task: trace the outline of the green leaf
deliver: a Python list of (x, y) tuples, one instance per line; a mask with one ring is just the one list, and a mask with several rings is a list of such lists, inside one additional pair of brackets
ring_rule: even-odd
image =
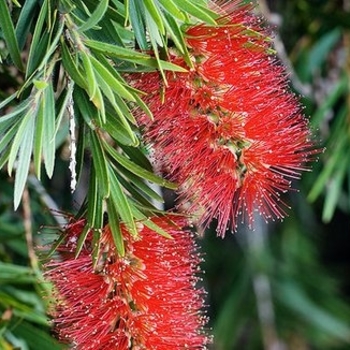
[[(1, 154), (6, 147), (9, 151), (10, 149), (10, 147), (8, 147), (12, 139), (16, 134), (18, 130), (18, 124), (20, 123), (19, 119), (17, 122), (12, 125), (10, 129), (6, 130), (6, 132), (0, 139), (0, 152)], [(0, 168), (1, 170), (1, 166)]]
[(93, 251), (92, 249), (92, 254), (93, 268), (96, 269), (97, 265), (98, 264), (101, 251), (100, 239), (101, 233), (102, 230), (100, 229), (98, 230), (94, 230), (93, 232), (92, 243)]
[(165, 30), (164, 28), (162, 16), (160, 11), (156, 4), (157, 4), (157, 2), (153, 0), (143, 0), (146, 11), (149, 13), (153, 20), (159, 31), (162, 35), (165, 35)]
[(4, 116), (0, 117), (0, 132), (7, 129), (9, 125), (11, 125), (17, 121), (23, 112), (29, 108), (30, 108), (30, 100), (26, 100), (14, 107), (14, 108), (11, 113), (9, 113)]
[[(100, 192), (99, 179), (95, 170), (95, 167), (91, 167), (90, 180), (88, 194), (88, 213), (87, 211), (88, 226), (91, 228), (95, 228), (99, 229), (102, 228), (103, 224), (104, 200)], [(111, 181), (111, 179), (108, 180)]]
[(94, 40), (90, 40), (86, 39), (88, 40), (84, 40), (85, 45), (88, 47), (98, 51), (105, 54), (125, 60), (137, 61), (138, 57), (140, 59), (145, 59), (149, 58), (149, 55), (133, 50), (116, 45), (111, 44), (104, 42)]
[(86, 75), (87, 87), (87, 91), (91, 101), (95, 98), (95, 97), (97, 89), (98, 89), (96, 79), (92, 65), (91, 61), (88, 55), (83, 51), (80, 52), (80, 57), (81, 57), (84, 69), (84, 71)]
[(31, 283), (35, 282), (37, 278), (33, 272), (30, 268), (9, 263), (1, 262), (0, 260), (0, 285), (3, 285), (9, 283), (9, 282), (17, 284), (24, 284)]
[(132, 161), (141, 167), (149, 171), (149, 172), (153, 172), (153, 168), (149, 160), (145, 154), (144, 154), (142, 149), (138, 148), (123, 146), (125, 145), (120, 145), (120, 146), (123, 150), (125, 154), (127, 154)]
[(102, 18), (107, 10), (109, 1), (107, 0), (101, 0), (98, 4), (95, 10), (92, 14), (78, 29), (79, 31), (83, 32), (90, 29), (96, 25)]
[(44, 104), (44, 100), (41, 96), (41, 98), (39, 102), (39, 106), (36, 117), (36, 124), (34, 142), (33, 152), (34, 160), (34, 166), (36, 174), (39, 180), (41, 179), (41, 172), (42, 152), (43, 148), (44, 128), (45, 121)]
[[(179, 51), (184, 55), (184, 58), (190, 68), (193, 64), (190, 59), (186, 43), (184, 37), (183, 32), (180, 28), (177, 21), (170, 15), (169, 16), (166, 12), (165, 15), (166, 20), (165, 23), (167, 30)], [(165, 67), (162, 68), (166, 69)]]
[(88, 86), (86, 80), (81, 73), (77, 65), (74, 61), (72, 56), (64, 42), (61, 42), (61, 48), (62, 60), (63, 66), (68, 74), (75, 83), (84, 89), (87, 90)]
[(99, 181), (99, 186), (101, 194), (104, 198), (108, 197), (110, 193), (110, 183), (108, 175), (106, 156), (103, 149), (101, 141), (98, 135), (93, 131), (91, 131), (90, 134), (91, 145), (92, 157), (93, 164), (97, 177)]
[(86, 123), (92, 130), (96, 130), (96, 124), (97, 124), (95, 119), (98, 112), (95, 106), (90, 103), (86, 94), (85, 91), (84, 91), (76, 86), (73, 93), (74, 103), (74, 108), (79, 110), (82, 117)]
[(31, 119), (34, 120), (35, 113), (36, 113), (35, 109), (31, 108), (23, 117), (19, 126), (11, 147), (11, 151), (8, 164), (8, 171), (9, 175), (11, 175), (13, 168), (18, 152), (19, 149), (27, 131), (28, 124), (30, 123)]
[[(54, 138), (56, 138), (57, 134), (58, 133), (61, 126), (61, 123), (65, 114), (70, 107), (73, 107), (69, 105), (73, 103), (72, 99), (72, 95), (74, 88), (74, 83), (75, 82), (71, 81), (67, 84), (67, 87), (63, 93), (62, 93), (58, 99), (56, 104), (58, 107), (58, 111), (55, 129)], [(70, 116), (68, 117), (72, 117), (74, 116)]]
[(24, 3), (17, 22), (16, 27), (16, 35), (20, 49), (23, 49), (27, 39), (27, 36), (31, 28), (32, 23), (35, 18), (35, 14), (36, 6), (38, 5), (38, 1), (36, 0), (26, 0)]
[(35, 126), (35, 119), (33, 116), (29, 116), (28, 121), (24, 135), (20, 145), (18, 156), (16, 173), (14, 189), (14, 208), (17, 209), (21, 200), (21, 198), (25, 185), (29, 171), (31, 157), (33, 145), (34, 132)]
[(80, 234), (77, 243), (77, 245), (75, 253), (75, 258), (76, 258), (80, 255), (82, 248), (83, 250), (84, 244), (88, 234), (90, 233), (91, 228), (87, 223), (84, 227), (84, 228)]
[(39, 311), (34, 309), (30, 306), (12, 297), (12, 295), (0, 290), (0, 303), (4, 305), (8, 308), (12, 308), (15, 316), (34, 322), (38, 324), (47, 326), (47, 320), (45, 315)]
[(86, 136), (87, 132), (87, 127), (86, 123), (84, 123), (80, 122), (81, 117), (80, 119), (76, 114), (76, 119), (78, 119), (78, 130), (77, 143), (76, 160), (76, 164), (77, 180), (79, 183), (82, 173), (83, 175), (83, 172), (85, 161), (84, 162), (85, 156), (85, 150), (87, 138)]
[[(31, 44), (28, 57), (28, 61), (27, 65), (26, 76), (27, 77), (33, 72), (35, 64), (33, 62), (35, 58), (44, 54), (45, 50), (43, 50), (44, 48), (40, 46), (40, 41), (42, 41), (41, 35), (46, 17), (47, 15), (47, 11), (48, 1), (44, 0), (41, 7), (39, 15), (36, 20), (34, 32), (32, 38)], [(46, 32), (46, 35), (44, 36), (48, 41), (48, 36)], [(42, 52), (38, 52), (38, 48), (42, 50)], [(40, 55), (37, 54), (40, 53)]]
[(122, 187), (121, 187), (112, 167), (109, 165), (109, 175), (111, 186), (111, 200), (113, 200), (120, 216), (123, 221), (128, 229), (133, 235), (137, 235), (137, 231), (128, 199), (123, 191)]
[(306, 67), (304, 68), (308, 75), (308, 79), (312, 74), (313, 75), (316, 70), (320, 68), (323, 63), (326, 59), (333, 48), (339, 41), (342, 34), (341, 28), (334, 28), (333, 30), (329, 31), (324, 35), (316, 41), (316, 45), (310, 50), (306, 64)]
[(106, 150), (118, 163), (131, 172), (140, 177), (167, 188), (176, 189), (177, 187), (175, 184), (160, 177), (152, 173), (141, 167), (117, 152), (117, 151), (105, 142), (104, 146)]
[(43, 157), (44, 159), (46, 172), (49, 178), (51, 178), (53, 174), (55, 162), (55, 153), (56, 149), (55, 140), (55, 128), (56, 130), (55, 121), (55, 105), (54, 90), (51, 81), (48, 86), (45, 90), (43, 98), (44, 108), (45, 121), (44, 126), (44, 133), (45, 137), (43, 139)]
[(159, 0), (161, 4), (162, 7), (172, 16), (181, 21), (185, 21), (186, 20), (186, 16), (184, 14), (178, 7), (176, 3), (175, 4), (173, 0)]
[(328, 96), (324, 98), (322, 102), (318, 108), (313, 114), (311, 121), (314, 127), (319, 127), (323, 123), (326, 113), (335, 105), (348, 89), (348, 77), (344, 76), (338, 81), (332, 89)]
[(123, 187), (127, 190), (133, 200), (136, 204), (141, 206), (147, 211), (153, 211), (158, 210), (155, 202), (162, 203), (164, 202), (163, 198), (156, 192), (152, 188), (151, 190), (150, 184), (146, 184), (143, 180), (128, 171), (124, 168), (118, 168), (119, 173), (118, 179)]
[(131, 146), (135, 144), (134, 138), (132, 139), (129, 135), (128, 131), (124, 128), (124, 126), (120, 121), (119, 119), (114, 116), (111, 115), (106, 118), (106, 123), (100, 128), (103, 128), (113, 139), (119, 143), (129, 146)]
[(339, 164), (343, 163), (343, 149), (346, 144), (347, 140), (347, 136), (345, 134), (337, 139), (337, 147), (332, 154), (327, 163), (327, 166), (323, 168), (322, 172), (318, 176), (318, 177), (310, 191), (307, 198), (311, 202), (315, 201), (322, 192), (328, 180), (331, 176), (332, 172), (337, 168)]
[(150, 229), (164, 237), (170, 239), (172, 239), (172, 236), (166, 231), (156, 224), (149, 218), (145, 215), (138, 209), (134, 206), (133, 205), (132, 210), (133, 214), (135, 218)]
[[(14, 99), (15, 99), (17, 95), (18, 94), (14, 93), (8, 97), (0, 103), (0, 109), (4, 108), (7, 105)], [(1, 120), (3, 118), (0, 118), (0, 122)]]
[(19, 70), (23, 71), (24, 67), (21, 59), (19, 47), (16, 36), (10, 12), (5, 0), (0, 0), (0, 26), (2, 29), (3, 35), (6, 42), (9, 53), (13, 61)]
[(108, 225), (110, 228), (113, 238), (115, 245), (120, 256), (124, 256), (125, 254), (125, 249), (123, 237), (120, 227), (120, 224), (117, 210), (116, 209), (115, 204), (111, 198), (107, 198), (107, 208), (108, 216), (109, 220)]
[[(329, 179), (326, 190), (325, 204), (324, 205), (322, 216), (323, 221), (326, 223), (330, 222), (332, 218), (339, 198), (342, 190), (343, 184), (344, 179), (349, 165), (344, 160), (336, 167), (334, 176), (330, 179)], [(340, 159), (349, 159), (349, 152), (345, 152), (345, 155)]]
[[(43, 350), (47, 349), (54, 350), (63, 350), (64, 348), (62, 344), (58, 344), (50, 335), (46, 330), (45, 332), (42, 328), (35, 327), (31, 324), (27, 322), (23, 322), (17, 323), (13, 321), (9, 328), (13, 330), (17, 336), (21, 338), (21, 339), (25, 339), (31, 349), (39, 349)], [(9, 350), (14, 348), (11, 347)]]
[[(146, 10), (145, 13), (145, 19), (146, 27), (147, 27), (150, 38), (151, 43), (156, 43), (159, 47), (163, 47), (164, 45), (163, 39), (161, 35), (161, 33), (157, 24), (151, 14)], [(153, 47), (156, 52), (156, 45), (153, 44)]]
[(119, 96), (115, 96), (117, 103), (113, 106), (115, 111), (117, 112), (119, 119), (121, 122), (125, 130), (127, 131), (128, 135), (132, 141), (132, 146), (136, 147), (137, 146), (139, 145), (139, 140), (136, 136), (129, 123), (126, 117), (133, 122), (134, 122), (133, 117), (130, 112), (127, 105), (124, 102)]
[(130, 101), (135, 101), (135, 99), (133, 95), (129, 92), (122, 82), (117, 79), (108, 69), (95, 58), (92, 55), (90, 58), (93, 66), (100, 75), (106, 82), (108, 84), (122, 97)]
[(193, 1), (189, 0), (176, 0), (176, 2), (177, 6), (185, 12), (207, 23), (215, 25), (216, 24), (215, 19), (216, 17), (217, 19), (217, 14), (207, 8), (204, 7), (199, 5), (196, 5)]
[(148, 49), (148, 40), (147, 42), (145, 27), (143, 18), (142, 14), (145, 10), (144, 11), (144, 6), (142, 0), (141, 2), (137, 0), (129, 0), (129, 12), (131, 25), (135, 35), (136, 40), (140, 48), (144, 50)]
[(278, 286), (277, 292), (279, 296), (288, 307), (295, 312), (296, 312), (305, 320), (313, 326), (319, 328), (328, 335), (347, 341), (349, 340), (350, 332), (350, 328), (348, 324), (338, 319), (330, 313), (320, 308), (310, 299), (296, 282), (288, 281), (290, 282), (280, 283)]

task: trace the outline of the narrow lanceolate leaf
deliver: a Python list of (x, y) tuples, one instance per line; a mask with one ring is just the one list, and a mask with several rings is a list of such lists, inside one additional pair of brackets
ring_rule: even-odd
[(28, 175), (30, 163), (33, 144), (34, 133), (35, 125), (35, 119), (33, 116), (29, 116), (27, 125), (20, 147), (18, 156), (16, 173), (14, 189), (14, 208), (16, 209), (18, 208)]
[(90, 179), (88, 195), (87, 199), (88, 203), (88, 209), (87, 214), (88, 226), (91, 228), (98, 228), (96, 229), (102, 228), (103, 224), (103, 217), (104, 207), (103, 209), (104, 201), (100, 192), (100, 188), (98, 182), (101, 180), (97, 176), (97, 174), (93, 166), (90, 173)]
[(98, 4), (95, 10), (89, 18), (89, 19), (84, 22), (78, 29), (80, 31), (85, 31), (94, 27), (102, 18), (107, 10), (109, 1), (107, 0), (101, 0)]
[(39, 105), (39, 106), (36, 117), (36, 123), (34, 139), (34, 145), (33, 149), (34, 163), (35, 172), (39, 180), (41, 179), (41, 172), (42, 152), (43, 148), (44, 128), (45, 120), (44, 103), (44, 99), (42, 98), (38, 101)]
[(91, 101), (92, 100), (93, 100), (96, 94), (97, 88), (98, 90), (96, 78), (94, 72), (89, 56), (83, 51), (81, 51), (80, 54), (82, 61), (84, 69), (84, 72), (86, 76), (87, 86), (87, 91)]
[(93, 232), (92, 245), (93, 249), (92, 252), (93, 268), (96, 269), (97, 265), (98, 264), (101, 250), (100, 238), (101, 236), (101, 230), (100, 229), (98, 230), (94, 230)]
[(177, 187), (175, 184), (160, 177), (146, 170), (133, 162), (124, 156), (120, 154), (112, 147), (105, 143), (105, 148), (110, 155), (121, 165), (128, 170), (134, 174), (144, 179), (148, 180), (152, 182), (171, 189), (176, 189)]
[(98, 180), (99, 187), (101, 191), (101, 195), (105, 198), (109, 196), (110, 190), (110, 183), (108, 175), (106, 156), (103, 149), (99, 136), (95, 132), (91, 131), (90, 134), (91, 144), (92, 158), (93, 164)]
[(153, 0), (144, 0), (144, 4), (146, 9), (152, 18), (157, 27), (159, 31), (162, 35), (165, 35), (165, 31), (162, 17), (161, 13), (159, 9), (156, 4), (158, 3)]
[(84, 43), (86, 46), (90, 48), (111, 56), (119, 58), (125, 60), (129, 60), (134, 61), (138, 59), (145, 59), (149, 58), (149, 55), (116, 45), (111, 44), (99, 41), (91, 40), (85, 40)]
[(151, 42), (152, 44), (152, 41), (156, 43), (157, 43), (158, 46), (162, 47), (164, 46), (163, 39), (161, 35), (163, 33), (161, 33), (157, 24), (151, 14), (146, 10), (145, 15), (145, 20), (148, 31), (150, 36)]
[(129, 12), (130, 20), (135, 37), (138, 44), (140, 48), (144, 50), (148, 48), (148, 43), (145, 32), (144, 22), (142, 16), (143, 11), (144, 13), (144, 6), (142, 1), (134, 0), (129, 0), (128, 5), (129, 3)]
[(172, 239), (172, 237), (170, 234), (160, 227), (141, 212), (138, 208), (134, 207), (132, 207), (132, 211), (134, 216), (136, 220), (139, 220), (143, 224), (152, 230), (163, 236), (167, 238)]
[(108, 224), (111, 230), (112, 236), (117, 249), (120, 256), (124, 256), (125, 252), (125, 249), (123, 237), (120, 228), (120, 222), (115, 205), (115, 204), (111, 198), (107, 199), (107, 209), (109, 221)]
[(54, 167), (55, 161), (55, 150), (56, 152), (55, 143), (55, 104), (54, 93), (52, 83), (49, 83), (48, 87), (45, 90), (43, 98), (44, 108), (44, 114), (45, 118), (44, 127), (43, 150), (43, 157), (44, 159), (46, 172), (49, 178), (51, 178), (53, 174)]
[(132, 139), (132, 146), (136, 147), (137, 146), (139, 145), (139, 141), (138, 139), (131, 128), (130, 124), (129, 123), (126, 119), (126, 118), (130, 113), (128, 109), (129, 108), (123, 108), (125, 105), (124, 101), (117, 96), (116, 95), (116, 100), (119, 102), (113, 106), (115, 111), (116, 111), (123, 126), (127, 132), (129, 137)]
[(80, 235), (77, 243), (77, 247), (75, 253), (75, 257), (77, 258), (82, 250), (87, 237), (91, 229), (91, 228), (87, 223), (84, 228)]
[(1, 109), (11, 102), (12, 100), (16, 98), (16, 93), (14, 93), (1, 102), (0, 103), (0, 109)]
[[(26, 132), (31, 119), (34, 119), (34, 116), (36, 112), (35, 109), (31, 109), (27, 111), (27, 112), (23, 117), (21, 122), (19, 125), (18, 130), (14, 139), (12, 143), (11, 150), (8, 163), (8, 172), (10, 176), (11, 176), (14, 165), (16, 159), (22, 142), (25, 137)], [(28, 149), (28, 152), (31, 152), (31, 149)]]
[[(154, 205), (154, 202), (150, 202), (153, 200), (159, 203), (164, 203), (163, 197), (156, 192), (152, 188), (151, 190), (150, 184), (148, 184), (141, 178), (130, 172), (126, 168), (121, 167), (117, 169), (125, 176), (119, 178), (123, 186), (131, 193), (133, 198), (141, 203), (146, 204), (144, 205), (150, 206)], [(122, 182), (122, 178), (125, 182), (125, 186)], [(130, 192), (135, 188), (133, 193)]]
[[(328, 181), (324, 206), (322, 216), (323, 221), (327, 223), (332, 219), (335, 210), (340, 196), (346, 173), (348, 166), (347, 162), (339, 162), (335, 172), (331, 179)], [(342, 159), (349, 159), (349, 151), (342, 152)]]
[(135, 145), (134, 134), (132, 139), (126, 130), (120, 120), (113, 115), (113, 116), (109, 115), (111, 116), (107, 117), (106, 122), (103, 126), (100, 126), (116, 141), (124, 145), (130, 146), (134, 146)]
[(183, 32), (180, 28), (178, 22), (174, 17), (170, 14), (165, 13), (164, 16), (166, 20), (165, 23), (167, 31), (168, 31), (171, 38), (174, 42), (179, 51), (183, 54), (186, 61), (189, 65), (191, 67), (193, 63), (191, 62), (186, 44), (184, 38)]
[(80, 71), (77, 64), (74, 62), (73, 58), (66, 45), (62, 42), (61, 44), (61, 48), (62, 60), (63, 66), (67, 73), (74, 82), (78, 85), (84, 89), (87, 89), (87, 85), (86, 80)]
[(3, 35), (6, 42), (9, 53), (13, 61), (19, 70), (23, 70), (23, 64), (21, 59), (19, 47), (10, 13), (7, 5), (6, 0), (0, 0), (0, 27), (2, 30)]
[(173, 0), (160, 0), (161, 6), (172, 16), (180, 20), (180, 21), (184, 21), (186, 20), (186, 16), (184, 14), (178, 7), (174, 2)]
[(176, 2), (177, 6), (185, 12), (207, 23), (212, 24), (216, 24), (215, 19), (218, 16), (215, 13), (199, 5), (197, 5), (191, 0), (176, 0)]
[[(0, 140), (0, 154), (5, 150), (7, 149), (9, 152), (10, 150), (9, 144), (16, 134), (18, 130), (18, 123), (19, 125), (20, 121), (18, 121), (12, 125), (9, 129), (7, 129), (5, 133), (1, 135)], [(2, 168), (0, 165), (0, 169)]]
[(4, 116), (0, 117), (0, 131), (1, 131), (7, 128), (8, 126), (9, 125), (13, 123), (19, 118), (21, 114), (29, 108), (30, 108), (30, 100), (25, 100), (14, 108), (11, 113), (9, 113)]
[(42, 41), (42, 37), (41, 36), (43, 28), (44, 23), (47, 16), (47, 5), (48, 1), (43, 1), (38, 18), (37, 18), (30, 48), (27, 67), (26, 76), (27, 77), (33, 72), (35, 64), (32, 62), (35, 61), (35, 56), (38, 56), (38, 49), (40, 46), (40, 41)]
[(114, 169), (109, 165), (108, 171), (111, 184), (111, 198), (114, 202), (118, 210), (118, 213), (128, 229), (133, 235), (137, 235), (137, 231), (135, 223), (133, 218), (132, 211), (130, 204), (127, 197), (124, 192), (114, 172)]
[(135, 101), (135, 99), (133, 95), (129, 92), (122, 82), (117, 79), (108, 69), (95, 58), (92, 56), (90, 57), (93, 67), (108, 84), (122, 97), (130, 101)]
[(16, 25), (16, 35), (18, 42), (20, 50), (23, 48), (26, 42), (28, 33), (29, 33), (33, 20), (35, 20), (34, 14), (36, 9), (37, 4), (36, 0), (29, 0), (25, 1), (22, 8)]

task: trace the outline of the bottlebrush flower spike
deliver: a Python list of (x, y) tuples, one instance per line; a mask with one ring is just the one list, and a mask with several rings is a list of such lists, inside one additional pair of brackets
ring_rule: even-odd
[(166, 238), (144, 226), (140, 228), (138, 238), (131, 236), (125, 226), (121, 224), (121, 229), (125, 242), (126, 255), (122, 257), (118, 255), (109, 226), (104, 227), (101, 237), (101, 253), (95, 270), (92, 264), (92, 238), (88, 235), (84, 248), (78, 257), (74, 259), (74, 251), (77, 235), (84, 227), (83, 221), (70, 225), (67, 230), (67, 239), (58, 249), (62, 258), (46, 263), (46, 277), (53, 282), (57, 301), (53, 315), (53, 321), (59, 337), (62, 341), (72, 343), (75, 349), (93, 350), (128, 349), (204, 349), (209, 340), (202, 329), (207, 320), (202, 313), (204, 290), (197, 287), (200, 258), (194, 240), (193, 234), (181, 229), (186, 223), (183, 218), (172, 216), (161, 218), (152, 218), (151, 221), (173, 236), (173, 239)]
[(146, 142), (153, 145), (157, 161), (165, 166), (171, 179), (179, 184), (179, 197), (189, 213), (199, 217), (199, 223), (206, 226), (216, 217), (218, 221), (218, 234), (224, 236), (226, 229), (236, 229), (238, 216), (252, 224), (254, 211), (258, 210), (265, 219), (282, 218), (286, 215), (285, 210), (286, 205), (279, 196), (291, 188), (291, 180), (299, 178), (301, 171), (307, 170), (306, 164), (311, 161), (315, 152), (307, 122), (303, 115), (299, 101), (288, 89), (288, 80), (285, 70), (271, 53), (271, 44), (259, 18), (252, 13), (252, 5), (241, 6), (239, 1), (235, 1), (228, 14), (219, 19), (217, 27), (201, 24), (190, 27), (184, 32), (193, 66), (189, 67), (181, 56), (172, 50), (169, 61), (188, 69), (188, 72), (166, 72), (167, 86), (162, 82), (159, 73), (133, 73), (128, 77), (135, 87), (147, 93), (144, 99), (155, 117), (151, 120), (143, 114), (136, 112), (139, 123), (144, 126), (144, 137)]

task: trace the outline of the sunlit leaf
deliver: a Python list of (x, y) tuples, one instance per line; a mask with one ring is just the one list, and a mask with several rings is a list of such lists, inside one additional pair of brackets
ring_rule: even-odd
[(43, 139), (43, 157), (44, 159), (46, 172), (49, 178), (51, 178), (53, 174), (55, 162), (55, 153), (56, 149), (55, 144), (55, 129), (56, 127), (55, 122), (56, 118), (55, 109), (55, 101), (53, 87), (51, 83), (50, 83), (44, 93), (43, 99), (45, 120), (44, 127), (44, 133), (45, 137)]
[(21, 200), (22, 194), (25, 186), (29, 171), (31, 156), (33, 145), (34, 132), (35, 126), (35, 118), (31, 117), (26, 124), (26, 129), (20, 144), (17, 162), (15, 182), (14, 191), (14, 207), (16, 210)]

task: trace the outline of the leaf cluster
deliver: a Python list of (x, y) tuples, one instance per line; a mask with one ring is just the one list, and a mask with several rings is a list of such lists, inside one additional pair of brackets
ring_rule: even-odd
[[(139, 131), (133, 112), (136, 107), (141, 108), (152, 119), (151, 113), (140, 97), (141, 92), (131, 87), (125, 79), (123, 73), (156, 70), (162, 75), (165, 70), (183, 71), (184, 69), (166, 61), (170, 40), (177, 51), (188, 57), (181, 26), (197, 21), (215, 22), (216, 14), (207, 8), (205, 1), (174, 0), (146, 1), (137, 0), (121, 1), (58, 1), (44, 0), (41, 5), (35, 1), (25, 1), (9, 7), (5, 0), (0, 0), (0, 33), (6, 48), (0, 53), (5, 66), (11, 65), (16, 69), (21, 81), (18, 87), (0, 102), (0, 168), (6, 168), (9, 176), (15, 175), (14, 192), (14, 209), (18, 208), (29, 174), (35, 174), (40, 181), (44, 175), (51, 179), (54, 173), (58, 147), (65, 143), (70, 149), (71, 188), (75, 189), (80, 180), (86, 157), (91, 161), (87, 196), (79, 213), (87, 215), (87, 230), (93, 229), (97, 233), (103, 225), (103, 213), (107, 212), (118, 249), (123, 254), (122, 239), (118, 226), (120, 221), (124, 222), (132, 234), (137, 235), (135, 220), (145, 220), (146, 225), (151, 225), (147, 219), (156, 209), (154, 202), (164, 201), (152, 188), (149, 183), (173, 189), (177, 186), (154, 174), (147, 157), (147, 151), (141, 144)], [(166, 234), (158, 228), (159, 233)]]

